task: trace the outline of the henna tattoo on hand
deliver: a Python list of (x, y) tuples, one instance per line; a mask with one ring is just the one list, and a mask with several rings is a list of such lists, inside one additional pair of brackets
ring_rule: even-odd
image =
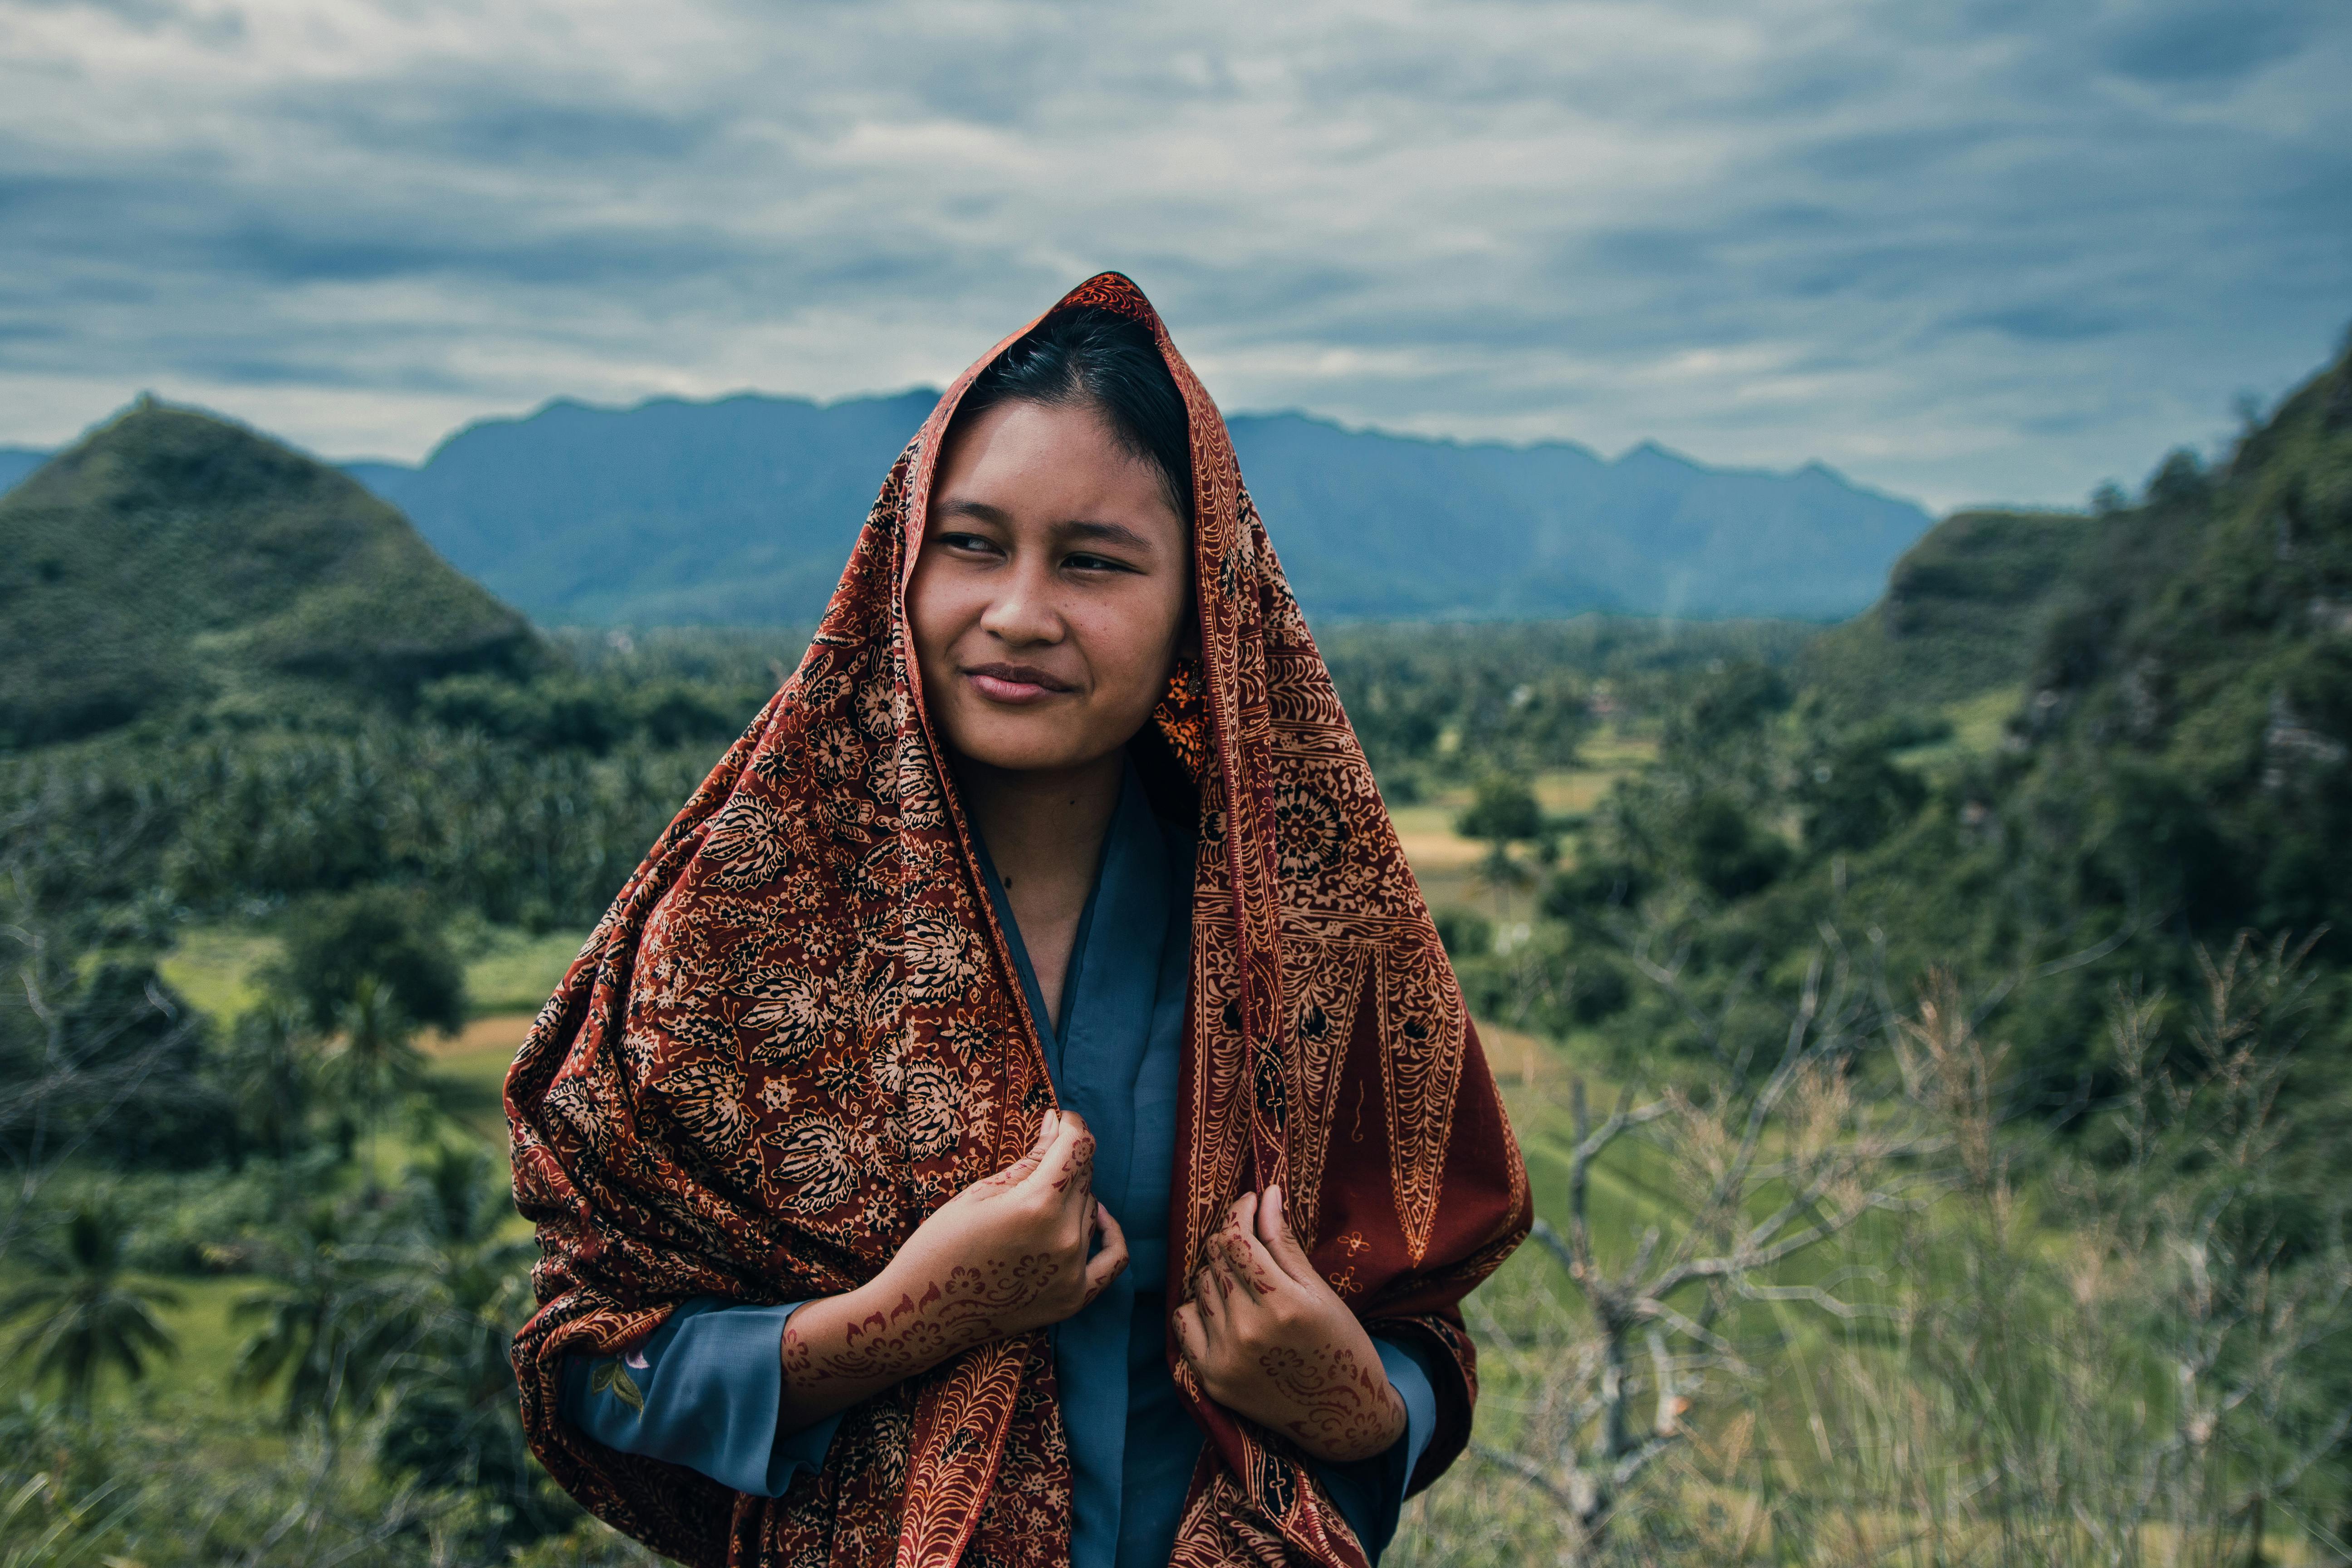
[[(1039, 1172), (1050, 1141), (1043, 1130), (1030, 1155), (957, 1194), (916, 1228), (882, 1275), (852, 1291), (814, 1303), (787, 1324), (781, 1346), (787, 1410), (801, 1421), (819, 1418), (981, 1345), (1064, 1320), (1090, 1303), (1129, 1259), (1110, 1211), (1090, 1195), (1095, 1141), (1074, 1115), (1059, 1124), (1063, 1142), (1049, 1175)], [(1096, 1237), (1103, 1238), (1103, 1254), (1088, 1258)]]
[(1369, 1458), (1392, 1446), (1408, 1424), (1408, 1414), (1369, 1337), (1329, 1280), (1320, 1275), (1282, 1218), (1278, 1195), (1236, 1199), (1224, 1226), (1210, 1238), (1193, 1279), (1192, 1299), (1177, 1310), (1179, 1349), (1204, 1394), (1296, 1442), (1315, 1458), (1339, 1463)]
[(1074, 1184), (1084, 1190), (1091, 1191), (1091, 1173), (1097, 1141), (1091, 1133), (1082, 1136), (1077, 1142), (1074, 1154), (1063, 1172), (1051, 1184), (1056, 1193), (1066, 1193)]
[(847, 1326), (844, 1343), (820, 1354), (800, 1338), (792, 1323), (786, 1326), (783, 1356), (786, 1377), (797, 1387), (810, 1387), (832, 1380), (900, 1380), (926, 1370), (959, 1352), (1005, 1335), (1004, 1312), (1037, 1299), (1059, 1275), (1063, 1265), (1047, 1254), (1032, 1254), (952, 1269), (945, 1280), (929, 1282), (919, 1298), (907, 1292), (886, 1312), (877, 1310)]
[(1386, 1449), (1402, 1434), (1401, 1404), (1381, 1365), (1362, 1366), (1350, 1348), (1326, 1349), (1307, 1356), (1287, 1348), (1268, 1352), (1259, 1359), (1259, 1369), (1271, 1389), (1293, 1406), (1296, 1414), (1280, 1424), (1290, 1436), (1317, 1454), (1345, 1458), (1365, 1458)]
[(1246, 1240), (1237, 1230), (1228, 1230), (1220, 1236), (1221, 1250), (1232, 1272), (1246, 1280), (1260, 1295), (1272, 1294), (1278, 1287), (1278, 1281), (1265, 1267), (1258, 1263)]
[(1352, 1348), (1328, 1345), (1308, 1352), (1281, 1344), (1260, 1352), (1253, 1362), (1196, 1367), (1204, 1393), (1219, 1403), (1289, 1436), (1318, 1458), (1339, 1463), (1364, 1458), (1385, 1450), (1402, 1436), (1409, 1417), (1376, 1354), (1367, 1365)]

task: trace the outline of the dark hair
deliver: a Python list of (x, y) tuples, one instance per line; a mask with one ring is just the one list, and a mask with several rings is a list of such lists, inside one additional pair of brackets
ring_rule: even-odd
[(1057, 313), (1023, 336), (977, 376), (961, 402), (954, 421), (959, 424), (1004, 402), (1025, 401), (1050, 405), (1091, 405), (1105, 417), (1120, 447), (1158, 471), (1174, 511), (1189, 524), (1192, 517), (1192, 481), (1189, 422), (1185, 404), (1149, 329), (1129, 318), (1100, 307), (1086, 307)]

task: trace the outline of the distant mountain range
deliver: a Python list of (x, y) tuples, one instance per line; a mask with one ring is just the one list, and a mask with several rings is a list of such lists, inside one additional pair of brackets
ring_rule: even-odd
[(934, 393), (817, 405), (801, 400), (744, 395), (705, 404), (660, 399), (621, 412), (560, 400), (524, 418), (478, 421), (446, 439), (419, 468), (361, 462), (346, 471), (404, 511), (450, 563), (545, 625), (807, 624), (822, 613), (887, 468), (937, 399)]
[[(1930, 524), (1918, 507), (1861, 488), (1817, 463), (1786, 473), (1711, 468), (1646, 443), (1611, 461), (1579, 445), (1461, 443), (1357, 430), (1293, 413), (1230, 419), (1244, 472), (1301, 601), (1317, 619), (1544, 618), (1591, 611), (1837, 619), (1874, 600), (1889, 566)], [(545, 625), (805, 623), (822, 611), (887, 468), (934, 404), (932, 391), (828, 403), (749, 395), (700, 403), (661, 398), (620, 411), (559, 400), (525, 417), (480, 421), (452, 435), (419, 466), (362, 461), (345, 470), (406, 513), (449, 563)], [(0, 485), (11, 484), (44, 455), (0, 447)]]
[[(1591, 610), (1834, 618), (1856, 613), (1877, 596), (1888, 566), (1930, 523), (1917, 507), (1860, 489), (1816, 464), (1785, 475), (1712, 468), (1646, 445), (1611, 463), (1581, 446), (1466, 444), (1354, 431), (1298, 415), (1236, 416), (1229, 423), (1244, 474), (1304, 606), (1318, 619), (1549, 617)], [(347, 471), (403, 509), (451, 563), (545, 624), (805, 622), (822, 610), (888, 466), (936, 401), (922, 391), (824, 405), (751, 395), (702, 404), (662, 399), (618, 411), (559, 401), (526, 418), (478, 422), (449, 437), (421, 467), (353, 463)]]

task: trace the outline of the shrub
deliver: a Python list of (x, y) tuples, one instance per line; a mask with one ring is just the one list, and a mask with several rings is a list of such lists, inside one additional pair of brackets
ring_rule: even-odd
[(1778, 879), (1792, 858), (1788, 845), (1769, 831), (1759, 830), (1738, 804), (1719, 795), (1703, 795), (1693, 806), (1685, 826), (1687, 851), (1693, 875), (1719, 897), (1732, 900), (1758, 891)]
[(287, 960), (283, 984), (317, 1031), (331, 1032), (370, 979), (389, 989), (399, 1010), (414, 1022), (454, 1034), (466, 1021), (463, 970), (420, 898), (398, 889), (380, 888), (314, 899), (299, 907), (288, 921)]
[(1445, 909), (1435, 912), (1434, 919), (1439, 937), (1449, 957), (1458, 963), (1465, 959), (1491, 953), (1494, 948), (1495, 932), (1493, 921), (1474, 912), (1458, 909)]
[(1498, 846), (1508, 842), (1532, 840), (1543, 835), (1544, 822), (1539, 805), (1525, 779), (1506, 775), (1493, 775), (1479, 783), (1472, 805), (1456, 819), (1456, 830), (1462, 837), (1486, 841)]

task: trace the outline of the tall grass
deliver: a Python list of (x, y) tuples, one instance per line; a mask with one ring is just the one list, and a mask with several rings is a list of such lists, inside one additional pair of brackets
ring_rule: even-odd
[[(1489, 1379), (1476, 1453), (1447, 1485), (1412, 1504), (1391, 1563), (1416, 1567), (1530, 1562), (1889, 1564), (1908, 1568), (2207, 1568), (2344, 1562), (2347, 1491), (2340, 1451), (2352, 1415), (2344, 1370), (2352, 1305), (2343, 1204), (2298, 1183), (2310, 1139), (2285, 1091), (2312, 1010), (2299, 951), (2243, 937), (2225, 953), (2201, 953), (2202, 995), (2116, 994), (2106, 1045), (2114, 1089), (2063, 1142), (2004, 1121), (2005, 1052), (1979, 1036), (1958, 985), (1939, 976), (1879, 1050), (1849, 1058), (1843, 1139), (1881, 1152), (1853, 1164), (1854, 1190), (1915, 1194), (1772, 1264), (1664, 1294), (1621, 1331), (1622, 1273), (1568, 1268), (1531, 1247), (1472, 1302)], [(1622, 1156), (1681, 1173), (1670, 1191), (1686, 1224), (1702, 1228), (1725, 1168), (1688, 1116), (1664, 1114), (1629, 1131)], [(1767, 1113), (1762, 1142), (1786, 1169), (1822, 1125), (1820, 1091)], [(1788, 1185), (1761, 1181), (1744, 1198), (1751, 1216), (1785, 1208)], [(1682, 1089), (1728, 1105), (1756, 1101), (1722, 1076)], [(1664, 1240), (1614, 1238), (1638, 1253), (1674, 1249), (1673, 1220)]]

